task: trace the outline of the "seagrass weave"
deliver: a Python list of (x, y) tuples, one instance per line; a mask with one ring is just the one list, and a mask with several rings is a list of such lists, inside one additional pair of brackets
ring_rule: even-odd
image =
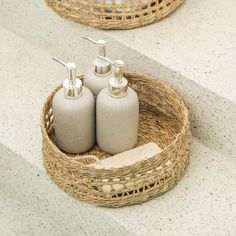
[(47, 4), (53, 9), (61, 16), (83, 24), (92, 26), (103, 29), (128, 29), (143, 26), (159, 20), (174, 11), (184, 0), (46, 0)]
[[(41, 124), (43, 143), (43, 157), (46, 170), (52, 181), (56, 183), (61, 189), (71, 196), (79, 200), (96, 205), (111, 207), (116, 207), (133, 204), (140, 203), (163, 193), (175, 186), (184, 174), (189, 161), (189, 151), (191, 139), (191, 135), (188, 116), (188, 111), (180, 97), (166, 84), (157, 79), (144, 75), (134, 73), (126, 72), (124, 77), (128, 78), (130, 85), (138, 94), (140, 102), (140, 109), (139, 136), (138, 143), (141, 145), (152, 141), (156, 143), (164, 150), (157, 155), (133, 165), (115, 169), (98, 169), (86, 165), (92, 160), (88, 159), (81, 161), (76, 160), (75, 156), (68, 155), (59, 150), (54, 141), (53, 122), (52, 99), (55, 93), (61, 86), (58, 87), (47, 99), (44, 105), (41, 118)], [(96, 146), (91, 150), (78, 156), (94, 155), (100, 159), (109, 158), (109, 155), (103, 152)]]

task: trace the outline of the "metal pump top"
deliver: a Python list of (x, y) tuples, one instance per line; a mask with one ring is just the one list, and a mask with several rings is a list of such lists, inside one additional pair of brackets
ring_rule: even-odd
[(114, 72), (114, 77), (112, 77), (109, 81), (108, 87), (110, 95), (113, 97), (123, 97), (127, 95), (128, 87), (128, 82), (126, 78), (124, 76), (123, 78), (124, 66), (124, 61), (120, 60), (115, 60), (113, 61), (108, 58), (98, 56), (100, 59), (108, 62), (114, 66), (115, 67)]
[(98, 75), (99, 76), (103, 76), (111, 72), (111, 64), (107, 61), (101, 60), (99, 57), (99, 56), (106, 57), (106, 52), (107, 42), (104, 40), (97, 40), (97, 41), (89, 37), (82, 36), (84, 37), (81, 38), (83, 38), (94, 44), (98, 46), (99, 50), (99, 53), (97, 58), (95, 58), (93, 62), (94, 66), (94, 73)]
[(72, 62), (66, 63), (58, 59), (53, 57), (52, 59), (64, 66), (67, 69), (68, 73), (68, 79), (64, 80), (63, 84), (64, 92), (64, 96), (69, 99), (75, 99), (79, 97), (81, 93), (82, 89), (82, 84), (81, 80), (77, 79), (76, 78), (76, 64)]

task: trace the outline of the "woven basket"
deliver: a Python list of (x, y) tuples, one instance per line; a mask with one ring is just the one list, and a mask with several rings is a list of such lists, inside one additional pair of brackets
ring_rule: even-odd
[(166, 16), (175, 10), (184, 0), (46, 0), (47, 4), (53, 9), (61, 16), (83, 24), (92, 26), (103, 29), (128, 29), (143, 26), (157, 21)]
[[(53, 122), (52, 99), (55, 93), (61, 86), (56, 89), (47, 99), (43, 108), (41, 119), (41, 123), (43, 142), (43, 157), (46, 170), (51, 179), (64, 191), (76, 199), (89, 203), (102, 206), (115, 207), (139, 203), (145, 201), (163, 193), (175, 186), (184, 174), (189, 161), (189, 150), (191, 139), (191, 135), (188, 117), (188, 111), (180, 97), (169, 86), (157, 79), (144, 75), (128, 72), (124, 74), (128, 79), (132, 88), (139, 94), (140, 106), (139, 145), (151, 142), (155, 142), (164, 150), (157, 155), (133, 165), (115, 169), (98, 169), (86, 165), (92, 160), (77, 161), (74, 156), (68, 155), (59, 150), (54, 141)], [(103, 152), (96, 146), (93, 149), (86, 153), (80, 155), (80, 157), (86, 155), (94, 155), (100, 159), (107, 158), (110, 156)]]

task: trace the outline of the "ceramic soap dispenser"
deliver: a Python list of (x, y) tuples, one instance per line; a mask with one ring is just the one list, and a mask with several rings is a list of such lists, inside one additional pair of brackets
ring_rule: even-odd
[(82, 82), (78, 79), (76, 79), (76, 65), (73, 63), (65, 63), (55, 58), (52, 58), (56, 61), (65, 66), (68, 72), (68, 79), (65, 80), (63, 84), (63, 88), (59, 89), (54, 96), (53, 99), (52, 105), (55, 122), (54, 127), (56, 139), (56, 142), (60, 149), (68, 153), (76, 154), (78, 153), (82, 153), (89, 150), (94, 145), (95, 141), (95, 100), (93, 95), (90, 90), (83, 86), (82, 87)]
[[(97, 57), (96, 57), (93, 62), (93, 68), (86, 73), (84, 77), (84, 85), (92, 91), (95, 97), (97, 96), (100, 91), (108, 85), (109, 80), (112, 76), (112, 67), (110, 63), (101, 59)], [(85, 39), (89, 41), (98, 46), (99, 50), (99, 56), (106, 57), (106, 41), (102, 40), (100, 40), (96, 41), (88, 37), (82, 37)]]
[(108, 87), (104, 88), (99, 94), (97, 98), (96, 109), (97, 138), (97, 142), (100, 148), (106, 152), (112, 154), (116, 154), (133, 148), (136, 146), (138, 138), (138, 131), (139, 109), (139, 102), (138, 97), (136, 93), (133, 89), (129, 87), (127, 79), (123, 77), (124, 62), (120, 60), (112, 61), (106, 58), (99, 57), (109, 62), (114, 65), (114, 75), (109, 81)]

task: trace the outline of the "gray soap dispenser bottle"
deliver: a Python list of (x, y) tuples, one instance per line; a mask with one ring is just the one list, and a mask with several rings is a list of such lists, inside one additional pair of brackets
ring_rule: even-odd
[(63, 88), (59, 89), (54, 96), (53, 99), (52, 105), (54, 117), (55, 122), (54, 127), (56, 142), (59, 148), (68, 153), (76, 154), (85, 152), (92, 148), (95, 142), (95, 100), (93, 95), (90, 90), (83, 86), (81, 80), (76, 79), (76, 65), (73, 63), (65, 63), (55, 58), (52, 58), (67, 68), (69, 78), (63, 82)]
[(122, 152), (133, 148), (136, 146), (138, 138), (139, 105), (138, 97), (136, 93), (133, 89), (129, 87), (127, 79), (123, 77), (124, 62), (120, 60), (112, 61), (106, 58), (101, 57), (99, 58), (109, 62), (114, 65), (114, 75), (109, 81), (108, 87), (104, 88), (99, 94), (97, 98), (96, 109), (97, 142), (99, 147), (107, 153), (114, 154)]
[[(112, 76), (112, 67), (110, 63), (111, 62), (105, 61), (103, 60), (97, 57), (96, 57), (93, 62), (93, 68), (91, 68), (86, 74), (85, 72), (84, 81), (84, 85), (92, 91), (95, 97), (97, 96), (100, 91), (108, 85), (109, 80)], [(102, 40), (100, 40), (96, 41), (88, 37), (82, 37), (85, 39), (94, 44), (98, 46), (99, 50), (99, 56), (106, 57), (106, 41)]]

